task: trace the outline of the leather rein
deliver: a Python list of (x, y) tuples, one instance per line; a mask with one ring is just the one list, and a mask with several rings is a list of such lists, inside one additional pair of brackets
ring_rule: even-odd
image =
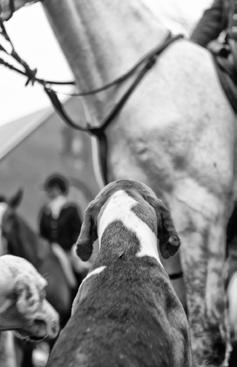
[(156, 63), (159, 55), (169, 46), (177, 40), (182, 38), (183, 36), (179, 35), (177, 36), (173, 36), (169, 33), (163, 44), (157, 47), (151, 51), (136, 64), (130, 71), (111, 83), (92, 91), (88, 92), (80, 93), (80, 95), (91, 95), (119, 84), (133, 74), (136, 70), (140, 68), (135, 78), (122, 96), (104, 118), (98, 127), (92, 127), (88, 122), (86, 127), (76, 124), (68, 115), (64, 109), (56, 93), (51, 89), (45, 87), (45, 91), (54, 107), (66, 124), (77, 130), (86, 132), (96, 137), (99, 144), (99, 155), (103, 178), (105, 183), (108, 184), (107, 162), (108, 145), (106, 135), (106, 129), (114, 120), (119, 114), (131, 95), (147, 73)]
[[(172, 36), (169, 32), (163, 43), (150, 51), (144, 56), (130, 69), (124, 74), (118, 78), (107, 84), (95, 89), (78, 93), (70, 93), (69, 96), (78, 96), (78, 97), (96, 94), (118, 85), (133, 75), (138, 69), (138, 72), (135, 78), (122, 96), (113, 107), (98, 126), (94, 127), (89, 123), (84, 126), (78, 124), (72, 120), (65, 110), (56, 92), (52, 87), (52, 85), (75, 85), (74, 81), (61, 82), (42, 79), (36, 77), (37, 69), (32, 69), (23, 58), (19, 55), (15, 49), (12, 41), (2, 21), (0, 19), (0, 33), (9, 45), (11, 50), (10, 53), (0, 42), (0, 52), (2, 52), (12, 59), (21, 67), (21, 69), (10, 63), (0, 57), (0, 64), (18, 73), (27, 77), (25, 85), (33, 84), (36, 82), (41, 85), (50, 100), (56, 111), (65, 123), (76, 130), (86, 132), (94, 136), (98, 139), (99, 147), (99, 155), (103, 178), (105, 183), (108, 184), (107, 165), (107, 157), (108, 147), (106, 135), (106, 129), (110, 124), (118, 115), (133, 92), (147, 73), (156, 63), (159, 55), (173, 43), (184, 37), (181, 35)], [(14, 11), (14, 0), (10, 0), (10, 5), (11, 15)]]

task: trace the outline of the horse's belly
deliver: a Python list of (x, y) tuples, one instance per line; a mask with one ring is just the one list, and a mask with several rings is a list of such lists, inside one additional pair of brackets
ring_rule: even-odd
[(116, 145), (111, 152), (110, 161), (112, 166), (110, 166), (113, 178), (129, 177), (130, 178), (139, 179), (148, 183), (154, 188), (158, 185), (161, 191), (172, 192), (185, 183), (189, 186), (204, 188), (215, 196), (230, 192), (230, 188), (233, 184), (234, 168), (234, 142), (232, 129), (227, 126), (225, 130), (221, 131), (217, 131), (208, 127), (200, 133), (198, 128), (191, 131), (187, 131), (180, 120), (173, 129), (167, 128), (157, 129), (151, 132), (147, 132), (133, 140), (126, 141)]
[(157, 193), (180, 194), (182, 187), (186, 187), (196, 195), (204, 191), (222, 199), (231, 192), (233, 184), (234, 170), (235, 116), (221, 88), (210, 56), (205, 50), (186, 42), (180, 42), (169, 48), (159, 60), (155, 67), (144, 79), (124, 108), (118, 120), (114, 121), (108, 130), (110, 179), (121, 178), (131, 178), (143, 181), (151, 186)]

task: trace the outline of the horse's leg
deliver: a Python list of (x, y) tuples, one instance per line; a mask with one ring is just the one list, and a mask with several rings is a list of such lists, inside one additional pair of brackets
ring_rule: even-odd
[(234, 342), (233, 345), (233, 349), (231, 354), (229, 363), (229, 367), (233, 367), (237, 366), (237, 342)]
[(0, 333), (0, 366), (3, 367), (17, 367), (16, 364), (16, 358), (14, 344), (13, 337), (13, 333), (9, 331)]
[(33, 354), (34, 346), (32, 343), (28, 342), (23, 342), (22, 346), (23, 350), (23, 358), (22, 362), (21, 367), (34, 367), (32, 359)]
[(177, 229), (181, 237), (182, 243), (180, 253), (187, 295), (187, 301), (189, 318), (191, 329), (191, 333), (194, 364), (195, 367), (213, 366), (214, 367), (224, 366), (225, 359), (228, 353), (229, 339), (226, 314), (226, 297), (224, 288), (225, 270), (225, 240), (226, 214), (225, 207), (222, 200), (217, 197), (209, 197), (209, 207), (207, 211), (203, 206), (203, 202), (208, 203), (206, 195), (199, 195), (196, 191), (195, 203), (186, 196), (185, 186), (182, 193), (178, 198), (173, 195), (170, 205)]
[(22, 339), (20, 339), (16, 337), (14, 339), (15, 349), (16, 359), (17, 365), (17, 366), (21, 366), (22, 367), (23, 355), (24, 353), (22, 345)]

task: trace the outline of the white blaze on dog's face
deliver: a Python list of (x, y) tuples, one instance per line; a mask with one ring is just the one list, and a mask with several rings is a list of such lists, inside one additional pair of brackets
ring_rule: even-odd
[(121, 221), (126, 228), (134, 233), (139, 241), (140, 248), (136, 255), (138, 257), (149, 256), (155, 258), (161, 265), (161, 263), (157, 247), (157, 235), (154, 230), (144, 221), (140, 217), (136, 215), (136, 206), (140, 205), (144, 206), (144, 213), (148, 210), (150, 216), (151, 210), (153, 215), (155, 224), (154, 229), (157, 228), (157, 220), (155, 210), (144, 200), (138, 201), (129, 195), (123, 190), (119, 190), (112, 194), (106, 203), (101, 209), (97, 219), (98, 237), (99, 242), (99, 246), (101, 246), (101, 240), (104, 232), (108, 225), (116, 221)]
[[(163, 258), (168, 258), (176, 253), (180, 246), (180, 240), (171, 217), (169, 209), (166, 206), (154, 193), (149, 187), (139, 182), (128, 180), (118, 180), (107, 185), (86, 208), (80, 233), (76, 243), (76, 252), (80, 259), (87, 261), (91, 257), (93, 250), (93, 246), (99, 235), (100, 246), (102, 235), (110, 223), (113, 231), (117, 228), (111, 224), (119, 221), (128, 231), (128, 235), (135, 236), (138, 234), (137, 240), (134, 239), (132, 254), (137, 251), (139, 257), (146, 255), (155, 257), (160, 263), (157, 248), (154, 244), (155, 239), (154, 234), (157, 235), (156, 244), (159, 245), (159, 251)], [(128, 246), (125, 234), (124, 241), (124, 245)], [(104, 218), (100, 225), (100, 220), (104, 214), (106, 219)], [(119, 238), (119, 233), (117, 232), (115, 240)], [(136, 248), (140, 246), (140, 251)], [(139, 237), (141, 242), (139, 246)]]

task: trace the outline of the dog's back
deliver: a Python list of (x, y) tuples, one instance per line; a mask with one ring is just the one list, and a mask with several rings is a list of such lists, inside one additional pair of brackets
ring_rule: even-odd
[(66, 328), (62, 333), (57, 347), (58, 351), (57, 360), (51, 360), (51, 366), (88, 366), (93, 367), (130, 366), (157, 367), (186, 366), (185, 361), (188, 356), (184, 356), (184, 352), (188, 343), (187, 326), (182, 307), (177, 299), (164, 271), (154, 260), (147, 258), (139, 259), (120, 257), (112, 264), (97, 274), (88, 278), (83, 285), (81, 297), (74, 313)]
[[(100, 212), (98, 223), (99, 252), (92, 271), (83, 282), (73, 305), (73, 314), (66, 327), (61, 334), (56, 346), (51, 355), (48, 367), (55, 367), (72, 366), (109, 367), (113, 366), (130, 367), (183, 367), (190, 366), (189, 341), (187, 322), (183, 309), (174, 292), (167, 275), (159, 259), (157, 248), (157, 237), (148, 232), (153, 228), (155, 218), (144, 222), (144, 210), (138, 208), (133, 207), (132, 213), (126, 213), (126, 204), (124, 208), (122, 197), (115, 193), (112, 201), (107, 202)], [(155, 212), (146, 207), (150, 217), (155, 216)], [(116, 215), (116, 198), (119, 199), (119, 209)], [(155, 247), (146, 242), (155, 240)], [(126, 202), (129, 207), (129, 197)]]

